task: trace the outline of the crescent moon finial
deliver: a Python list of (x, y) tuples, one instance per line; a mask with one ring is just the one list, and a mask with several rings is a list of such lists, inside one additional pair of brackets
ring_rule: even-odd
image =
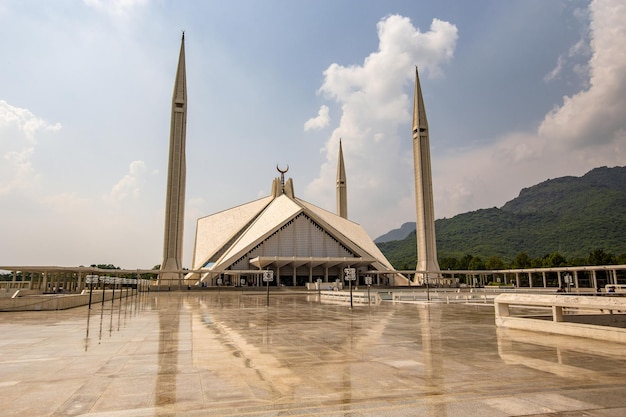
[(276, 168), (281, 174), (285, 174), (288, 170), (289, 169), (289, 165), (287, 165), (286, 169), (282, 170), (280, 169), (278, 164), (277, 163)]

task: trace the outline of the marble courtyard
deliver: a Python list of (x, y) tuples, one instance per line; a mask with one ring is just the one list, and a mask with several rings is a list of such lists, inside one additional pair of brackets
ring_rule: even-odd
[(626, 416), (626, 351), (623, 344), (496, 328), (493, 305), (467, 304), (397, 304), (385, 302), (367, 307), (320, 303), (316, 294), (286, 293), (272, 296), (268, 308), (264, 292), (214, 291), (204, 292), (141, 293), (136, 296), (68, 310), (45, 312), (17, 312), (0, 314), (1, 347), (0, 390), (3, 416), (366, 416)]

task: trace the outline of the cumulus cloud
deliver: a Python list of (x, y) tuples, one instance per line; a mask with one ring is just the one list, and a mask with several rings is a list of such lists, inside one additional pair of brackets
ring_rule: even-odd
[(329, 107), (325, 105), (322, 105), (319, 110), (317, 117), (307, 120), (304, 125), (304, 131), (315, 130), (321, 129), (328, 126), (330, 121), (329, 112)]
[(128, 198), (137, 198), (141, 192), (141, 187), (145, 181), (145, 175), (147, 170), (146, 165), (143, 161), (132, 161), (129, 166), (129, 172), (113, 186), (111, 192), (105, 196), (105, 201), (112, 202), (119, 202)]
[(4, 100), (0, 100), (0, 148), (0, 177), (2, 181), (0, 185), (0, 195), (31, 186), (37, 179), (36, 171), (32, 164), (32, 156), (35, 150), (38, 136), (46, 132), (55, 132), (61, 129), (61, 125), (57, 123), (52, 124), (36, 116), (27, 109), (12, 106)]
[(589, 64), (591, 78), (589, 88), (570, 97), (564, 97), (562, 104), (547, 114), (540, 126), (538, 133), (547, 140), (560, 141), (566, 146), (588, 147), (601, 143), (610, 143), (617, 139), (615, 133), (626, 128), (626, 51), (623, 46), (626, 42), (626, 5), (618, 0), (591, 3), (590, 8), (591, 23), (590, 23), (592, 55)]
[[(334, 191), (333, 187), (338, 153), (339, 137), (343, 140), (344, 154), (348, 178), (349, 201), (362, 201), (368, 204), (351, 204), (349, 216), (356, 221), (365, 222), (374, 233), (387, 231), (391, 225), (397, 223), (397, 213), (407, 204), (398, 204), (398, 194), (407, 198), (414, 189), (414, 183), (398, 180), (398, 178), (411, 178), (412, 164), (412, 154), (406, 151), (412, 146), (410, 127), (404, 132), (398, 132), (398, 125), (409, 125), (412, 101), (405, 91), (406, 87), (412, 84), (415, 74), (415, 65), (419, 66), (421, 76), (439, 77), (443, 75), (442, 66), (452, 59), (458, 36), (457, 29), (453, 24), (434, 19), (428, 31), (424, 32), (413, 26), (409, 18), (398, 15), (390, 15), (378, 22), (377, 27), (379, 41), (378, 50), (368, 55), (361, 64), (345, 66), (337, 63), (331, 64), (324, 72), (324, 80), (318, 92), (341, 107), (341, 118), (322, 150), (326, 157), (326, 162), (322, 165), (318, 178), (308, 185), (305, 192), (311, 201), (322, 202), (325, 207), (333, 207)], [(371, 215), (370, 211), (384, 214), (375, 216)]]

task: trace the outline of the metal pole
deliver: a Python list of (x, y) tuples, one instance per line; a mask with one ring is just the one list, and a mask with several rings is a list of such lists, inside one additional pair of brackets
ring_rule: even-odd
[(105, 298), (105, 282), (103, 278), (102, 283), (102, 302), (101, 300), (102, 307), (103, 309)]
[(266, 307), (269, 307), (269, 280), (266, 280), (267, 294), (266, 303)]
[(92, 298), (93, 286), (93, 275), (90, 279), (90, 283), (89, 298), (89, 309), (91, 309)]
[(351, 283), (352, 281), (349, 276), (349, 280), (350, 298), (350, 309), (354, 308), (353, 307), (353, 302), (352, 287)]

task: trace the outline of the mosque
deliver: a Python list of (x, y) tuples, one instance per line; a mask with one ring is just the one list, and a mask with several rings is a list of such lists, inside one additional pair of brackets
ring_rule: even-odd
[[(280, 176), (273, 179), (268, 196), (198, 219), (197, 223), (191, 270), (184, 278), (188, 284), (207, 286), (224, 285), (263, 286), (271, 273), (272, 285), (285, 286), (317, 285), (325, 289), (342, 285), (346, 268), (356, 270), (356, 286), (370, 280), (375, 285), (410, 285), (409, 279), (397, 272), (361, 226), (348, 219), (347, 186), (342, 144), (340, 140), (338, 157), (336, 186), (337, 212), (333, 213), (297, 197), (292, 179), (284, 179), (289, 167), (281, 169), (277, 166)], [(183, 221), (185, 193), (185, 145), (187, 102), (184, 39), (183, 33), (172, 103), (172, 119), (171, 123), (163, 262), (161, 268), (161, 279), (171, 279), (181, 275)], [(436, 251), (434, 235), (428, 130), (416, 71), (416, 82), (413, 130), (418, 211), (418, 246), (422, 242), (422, 259), (417, 258), (424, 271), (438, 271)], [(420, 274), (415, 273), (416, 284), (421, 283)], [(426, 168), (420, 161), (428, 162)]]
[[(275, 279), (274, 285), (287, 286), (303, 286), (309, 283), (336, 283), (342, 281), (345, 268), (355, 268), (362, 284), (366, 275), (371, 275), (377, 284), (407, 285), (407, 279), (396, 272), (389, 262), (361, 226), (339, 214), (347, 214), (345, 170), (340, 146), (337, 183), (339, 197), (337, 215), (296, 197), (292, 178), (285, 181), (284, 176), (287, 170), (280, 170), (281, 176), (273, 179), (269, 196), (198, 219), (193, 257), (193, 270), (204, 270), (208, 271), (193, 277), (208, 285), (218, 284), (258, 286), (263, 285), (261, 270), (271, 270)], [(326, 288), (330, 285), (321, 284)]]

